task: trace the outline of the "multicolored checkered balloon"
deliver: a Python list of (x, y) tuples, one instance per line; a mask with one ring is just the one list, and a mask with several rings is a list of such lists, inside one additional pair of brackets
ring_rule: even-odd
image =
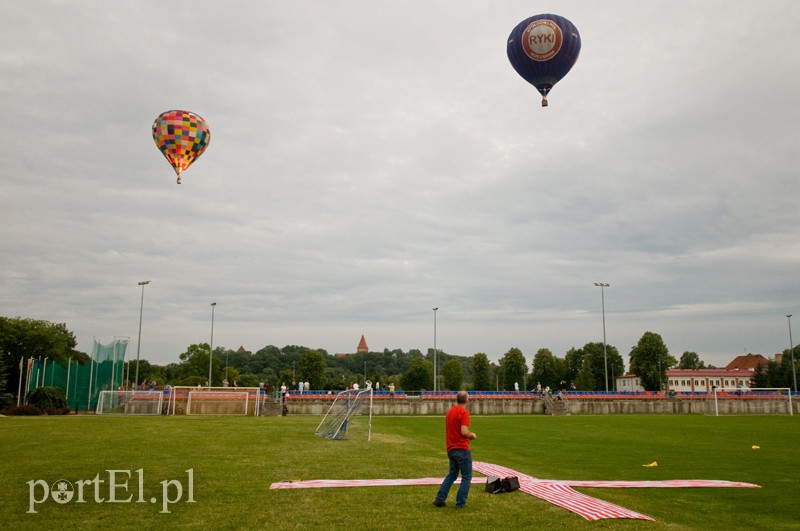
[(163, 113), (157, 117), (152, 126), (152, 134), (156, 144), (177, 174), (177, 183), (181, 184), (181, 173), (189, 167), (208, 147), (210, 140), (210, 131), (204, 119), (196, 114), (188, 111), (178, 110), (171, 110)]

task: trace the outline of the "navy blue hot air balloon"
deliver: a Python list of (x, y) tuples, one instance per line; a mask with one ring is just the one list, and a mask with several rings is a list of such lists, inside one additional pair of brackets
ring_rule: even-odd
[(577, 29), (568, 19), (552, 14), (540, 14), (526, 19), (519, 23), (510, 34), (507, 45), (507, 55), (513, 67), (521, 77), (536, 87), (543, 97), (542, 106), (548, 106), (547, 97), (552, 87), (570, 71), (578, 58), (581, 46), (581, 40)]

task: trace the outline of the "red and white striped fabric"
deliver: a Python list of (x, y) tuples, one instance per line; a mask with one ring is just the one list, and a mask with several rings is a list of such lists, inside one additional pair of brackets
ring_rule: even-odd
[[(549, 480), (536, 478), (503, 466), (476, 461), (473, 465), (473, 470), (487, 476), (491, 475), (503, 478), (516, 475), (520, 483), (520, 490), (577, 514), (588, 520), (613, 519), (618, 518), (652, 520), (651, 517), (575, 491), (572, 487), (629, 488), (739, 487), (750, 488), (759, 488), (759, 486), (751, 483), (710, 480), (625, 481), (595, 481)], [(295, 481), (272, 483), (269, 489), (290, 489), (313, 488), (390, 486), (423, 485), (439, 485), (443, 478), (416, 478), (412, 479), (323, 480)]]
[[(413, 479), (377, 479), (355, 480), (318, 480), (278, 482), (271, 484), (270, 489), (291, 489), (314, 488), (339, 487), (364, 487), (387, 486), (431, 485), (441, 485), (443, 478), (415, 478)], [(460, 478), (455, 482), (460, 484)]]
[(560, 485), (546, 482), (534, 477), (523, 474), (506, 467), (475, 461), (472, 468), (486, 475), (491, 475), (503, 478), (516, 475), (520, 483), (520, 490), (575, 513), (591, 521), (602, 519), (613, 519), (618, 518), (652, 520), (652, 518), (637, 512), (580, 493), (574, 490), (568, 485)]
[(522, 474), (509, 468), (488, 463), (474, 462), (473, 468), (486, 475), (492, 475), (500, 477), (516, 476), (529, 481), (578, 487), (611, 488), (693, 488), (761, 488), (757, 484), (719, 480), (657, 480), (635, 481), (616, 480), (612, 481), (602, 480), (564, 480), (540, 479)]
[(596, 480), (590, 481), (568, 480), (547, 480), (543, 479), (537, 481), (560, 485), (566, 485), (572, 487), (609, 488), (761, 488), (759, 485), (745, 482), (735, 482), (720, 480), (657, 480), (635, 481), (612, 481)]

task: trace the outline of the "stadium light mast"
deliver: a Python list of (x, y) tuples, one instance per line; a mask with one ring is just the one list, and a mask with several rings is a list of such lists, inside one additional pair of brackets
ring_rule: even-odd
[(594, 285), (601, 288), (602, 317), (603, 331), (604, 364), (605, 386), (606, 393), (608, 393), (609, 388), (608, 383), (608, 372), (607, 355), (605, 318), (604, 305), (604, 288), (610, 286), (610, 284), (605, 282), (594, 282)]
[(437, 390), (437, 322), (436, 318), (438, 307), (432, 308), (434, 315), (434, 390), (434, 394)]
[(213, 351), (213, 342), (214, 320), (214, 314), (215, 310), (216, 302), (211, 302), (212, 312), (211, 328), (210, 349), (209, 372), (208, 384), (209, 389), (212, 384), (212, 373)]
[(141, 336), (142, 323), (143, 305), (144, 287), (151, 282), (149, 281), (141, 281), (137, 283), (141, 288), (140, 316), (139, 325), (137, 345), (137, 352), (135, 373), (134, 384), (134, 388), (138, 385), (139, 367)]
[(788, 314), (786, 315), (788, 322), (789, 333), (790, 343), (790, 352), (792, 364), (792, 371), (794, 388), (794, 392), (797, 393), (797, 383), (795, 365), (795, 360), (793, 350), (793, 345), (791, 325), (791, 320), (792, 314)]

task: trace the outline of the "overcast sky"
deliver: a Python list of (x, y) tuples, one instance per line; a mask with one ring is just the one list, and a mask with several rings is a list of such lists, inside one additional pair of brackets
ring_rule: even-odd
[[(494, 361), (515, 346), (530, 360), (540, 347), (562, 357), (569, 348), (603, 340), (600, 280), (611, 284), (605, 291), (606, 338), (625, 358), (645, 331), (659, 332), (673, 356), (694, 350), (705, 362), (723, 366), (737, 355), (752, 352), (771, 356), (789, 347), (788, 313), (800, 314), (800, 133), (800, 1), (722, 1), (697, 2), (413, 0), (271, 1), (4, 1), (0, 6), (0, 297), (3, 315), (67, 323), (85, 352), (120, 335), (132, 338), (128, 359), (136, 355), (141, 293), (138, 281), (150, 280), (144, 291), (141, 357), (156, 363), (176, 362), (189, 344), (210, 341), (213, 308), (215, 346), (249, 349), (292, 344), (353, 353), (363, 333), (371, 350), (432, 348), (435, 317), (437, 347), (450, 354), (486, 353)], [(512, 70), (505, 52), (507, 35), (525, 17), (553, 11), (571, 20), (581, 32), (582, 50), (574, 69), (551, 91), (549, 108), (541, 108), (539, 94)], [(185, 109), (203, 116), (211, 129), (210, 147), (176, 185), (174, 173), (152, 141), (150, 126), (158, 114), (169, 109)]]

